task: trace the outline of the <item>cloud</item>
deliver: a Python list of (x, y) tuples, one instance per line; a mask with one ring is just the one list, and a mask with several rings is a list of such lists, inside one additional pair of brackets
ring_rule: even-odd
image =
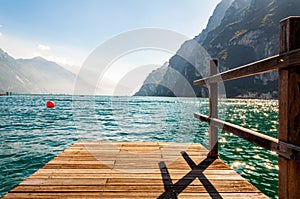
[(51, 47), (47, 45), (45, 45), (39, 44), (37, 48), (40, 50), (45, 51), (50, 51), (51, 49)]
[(0, 36), (2, 36), (2, 33), (0, 31)]

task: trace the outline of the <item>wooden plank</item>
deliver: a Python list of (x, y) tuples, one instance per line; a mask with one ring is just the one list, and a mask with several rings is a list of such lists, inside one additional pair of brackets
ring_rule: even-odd
[(114, 165), (97, 164), (93, 165), (95, 164), (48, 164), (43, 167), (43, 168), (48, 169), (109, 169), (113, 167)]
[[(291, 68), (279, 70), (279, 130), (278, 137), (280, 141), (288, 143), (298, 147), (300, 146), (300, 105), (299, 101), (300, 97), (300, 63)], [(300, 163), (286, 158), (280, 153), (279, 160), (279, 198), (298, 198), (300, 194)], [(300, 41), (299, 37), (300, 33), (300, 17), (290, 17), (282, 21), (281, 20), (280, 45), (280, 54), (288, 53), (296, 49), (300, 49)]]
[[(183, 190), (179, 193), (178, 198), (182, 197), (186, 198), (203, 195), (209, 196), (214, 194), (243, 197), (256, 198), (260, 195), (266, 197), (252, 185), (225, 164), (219, 159), (207, 163), (207, 150), (199, 157), (200, 151), (204, 152), (204, 146), (196, 144), (170, 143), (113, 143), (113, 145), (119, 147), (119, 151), (125, 153), (120, 156), (116, 156), (113, 152), (105, 155), (112, 160), (106, 161), (97, 160), (97, 157), (93, 155), (93, 151), (89, 151), (89, 147), (83, 147), (81, 142), (73, 145), (59, 155), (42, 168), (26, 179), (18, 186), (11, 190), (4, 198), (102, 198), (159, 198), (166, 190), (165, 182), (170, 181), (174, 182), (174, 190)], [(159, 148), (159, 156), (147, 156), (152, 153), (139, 153), (142, 151), (147, 151), (147, 149), (143, 149), (145, 145)], [(92, 142), (93, 148), (97, 148), (96, 153), (101, 155), (101, 148), (105, 154), (108, 148), (107, 143), (102, 144), (98, 142)], [(190, 162), (183, 158), (183, 154), (189, 157), (192, 162), (200, 167), (191, 168)], [(162, 161), (166, 167), (164, 171), (160, 166)], [(162, 172), (168, 170), (169, 175), (162, 175)], [(211, 190), (209, 195), (206, 190)], [(126, 152), (130, 148), (131, 153)], [(81, 153), (85, 151), (84, 155)]]
[[(243, 180), (244, 181), (238, 180), (232, 180), (230, 179), (226, 180), (226, 183), (224, 183), (224, 179), (211, 179), (212, 184), (220, 189), (223, 189), (223, 191), (232, 192), (236, 192), (236, 190), (234, 191), (230, 191), (230, 189), (235, 189), (246, 190), (246, 189), (250, 192), (258, 192), (258, 190), (252, 185), (248, 182)], [(128, 178), (112, 178), (108, 179), (107, 185), (124, 186), (125, 186), (133, 184), (142, 185), (162, 185), (162, 180), (156, 179), (141, 179), (137, 181), (136, 179)], [(196, 181), (198, 185), (200, 183), (197, 179)], [(193, 184), (194, 183), (190, 184), (193, 185)]]
[[(49, 163), (46, 165), (59, 164), (67, 165), (70, 164), (88, 164), (95, 165), (99, 164), (99, 160), (82, 160), (78, 161), (74, 160), (64, 160), (54, 159)], [(112, 161), (101, 161), (101, 164), (112, 165), (116, 164), (115, 163), (115, 160), (110, 160)]]
[(197, 80), (194, 81), (194, 85), (197, 86), (208, 85), (212, 83), (227, 81), (250, 76), (264, 73), (269, 72), (276, 70), (283, 69), (300, 65), (300, 50), (295, 50), (288, 53), (283, 54), (274, 56), (255, 62), (242, 66), (223, 72), (216, 75), (215, 75)]
[(99, 199), (100, 197), (100, 193), (98, 192), (75, 192), (64, 193), (60, 192), (50, 193), (40, 193), (36, 192), (36, 193), (27, 192), (25, 192), (20, 193), (10, 193), (3, 198), (8, 199), (50, 199), (81, 199), (85, 198), (94, 199)]
[(19, 184), (22, 185), (55, 185), (59, 186), (70, 185), (105, 185), (105, 184), (107, 180), (106, 178), (96, 178), (92, 179), (88, 178), (83, 178), (79, 180), (75, 178), (58, 178), (60, 179), (52, 178), (46, 178), (48, 179), (41, 178), (35, 179), (37, 178), (28, 178)]
[(11, 193), (19, 193), (28, 192), (28, 193), (32, 192), (34, 193), (38, 191), (40, 193), (45, 192), (47, 193), (54, 192), (99, 192), (103, 191), (104, 187), (105, 186), (99, 185), (94, 185), (88, 184), (90, 185), (75, 185), (77, 186), (71, 185), (58, 186), (56, 185), (33, 185), (35, 186), (29, 185), (21, 185), (12, 190)]
[(143, 192), (135, 191), (130, 192), (128, 191), (120, 191), (102, 192), (100, 196), (101, 199), (132, 199), (149, 198), (153, 199), (158, 197), (159, 196), (159, 192), (157, 192), (150, 190), (152, 191), (146, 191), (148, 192), (142, 191)]
[[(260, 199), (265, 198), (265, 195), (264, 195), (260, 193), (252, 194), (254, 193), (247, 194), (249, 193), (221, 193), (220, 196), (224, 199), (233, 199), (250, 198), (255, 198)], [(177, 198), (182, 199), (200, 199), (198, 198), (205, 199), (210, 199), (215, 197), (216, 198), (220, 198), (216, 195), (214, 194), (210, 194), (212, 195), (205, 193), (183, 193)]]
[(204, 121), (219, 128), (224, 130), (225, 131), (229, 132), (257, 145), (273, 151), (276, 151), (278, 146), (278, 139), (250, 130), (231, 123), (216, 119), (212, 118), (209, 118), (209, 117), (198, 113), (194, 113), (195, 118), (200, 119), (198, 120)]
[(198, 120), (204, 121), (223, 130), (231, 133), (259, 146), (264, 148), (275, 152), (286, 158), (299, 162), (300, 160), (300, 147), (283, 141), (279, 141), (278, 139), (259, 133), (228, 122), (212, 118), (208, 118), (210, 117), (197, 113), (194, 113), (195, 118), (200, 119)]
[[(136, 191), (142, 191), (146, 192), (150, 190), (153, 190), (153, 192), (158, 192), (160, 193), (164, 191), (164, 187), (162, 185), (160, 186), (150, 184), (146, 185), (132, 185), (132, 184), (125, 186), (111, 185), (107, 184), (105, 188), (104, 192), (112, 192), (112, 191), (116, 192), (120, 192), (127, 191), (125, 192)], [(219, 192), (234, 192), (238, 193), (242, 192), (243, 193), (260, 193), (256, 188), (250, 187), (246, 185), (247, 186), (238, 186), (240, 185), (239, 183), (237, 187), (231, 186), (225, 186), (221, 185), (215, 186), (216, 190), (214, 191)], [(191, 185), (185, 189), (185, 192), (192, 193), (207, 193), (206, 187), (202, 185)], [(180, 188), (180, 186), (175, 186), (175, 188)]]
[(95, 174), (108, 173), (112, 172), (113, 169), (112, 168), (110, 169), (47, 169), (43, 168), (35, 172), (31, 177), (36, 176), (34, 175), (45, 174), (67, 174), (78, 173), (76, 174), (84, 173), (92, 175)]

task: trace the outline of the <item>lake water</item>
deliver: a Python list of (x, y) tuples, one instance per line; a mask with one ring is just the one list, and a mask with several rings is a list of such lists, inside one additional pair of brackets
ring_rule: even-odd
[[(48, 95), (15, 95), (6, 97), (0, 97), (0, 197), (38, 169), (42, 167), (55, 156), (78, 140), (125, 141), (161, 141), (197, 143), (207, 146), (207, 124), (193, 119), (193, 112), (208, 113), (208, 99), (184, 98), (148, 97), (114, 97), (92, 96)], [(271, 198), (277, 198), (278, 176), (277, 155), (252, 144), (228, 133), (219, 131), (219, 143), (220, 158), (263, 192)], [(278, 118), (278, 102), (274, 100), (256, 100), (222, 99), (219, 103), (219, 118), (272, 136), (277, 138)], [(46, 109), (45, 104), (47, 100), (55, 101), (55, 109)]]

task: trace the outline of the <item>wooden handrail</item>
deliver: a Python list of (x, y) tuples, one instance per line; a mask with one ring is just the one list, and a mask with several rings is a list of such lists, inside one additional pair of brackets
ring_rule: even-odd
[[(300, 17), (290, 17), (280, 21), (280, 38), (279, 55), (274, 56), (227, 71), (194, 81), (195, 86), (207, 85), (210, 92), (216, 83), (245, 77), (277, 70), (279, 75), (278, 80), (279, 121), (278, 139), (226, 122), (217, 119), (211, 115), (207, 116), (196, 113), (194, 114), (196, 118), (209, 123), (209, 129), (217, 127), (234, 134), (246, 140), (265, 148), (269, 150), (275, 151), (279, 154), (278, 158), (279, 174), (279, 198), (298, 198), (300, 194), (300, 141), (300, 36)], [(208, 131), (216, 133), (209, 135), (209, 145), (211, 153), (208, 156), (212, 153), (216, 156), (215, 152), (217, 152), (215, 142), (217, 145), (217, 131)], [(210, 94), (209, 102), (214, 102), (218, 99), (210, 99), (213, 97), (217, 98), (217, 96)], [(209, 114), (213, 111), (209, 109)]]
[(298, 49), (293, 51), (280, 55), (273, 56), (262, 60), (245, 65), (236, 68), (211, 76), (197, 80), (194, 81), (194, 85), (197, 86), (201, 86), (224, 81), (232, 80), (245, 77), (263, 73), (270, 72), (274, 70), (284, 69), (287, 68), (296, 66), (300, 66), (300, 49)]
[(271, 151), (273, 151), (282, 156), (288, 159), (300, 162), (300, 147), (295, 145), (284, 142), (270, 136), (266, 135), (260, 133), (240, 126), (227, 122), (215, 118), (211, 118), (207, 116), (203, 115), (199, 113), (194, 113), (194, 117), (211, 125), (220, 129), (222, 129), (227, 132), (233, 133), (233, 134), (242, 138), (252, 143)]

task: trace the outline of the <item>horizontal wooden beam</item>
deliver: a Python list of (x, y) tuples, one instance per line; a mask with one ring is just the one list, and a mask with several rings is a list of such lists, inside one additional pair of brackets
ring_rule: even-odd
[(211, 125), (228, 132), (233, 133), (233, 134), (242, 138), (252, 143), (269, 150), (275, 152), (280, 155), (284, 156), (286, 158), (300, 162), (300, 147), (299, 147), (295, 145), (284, 142), (277, 139), (245, 128), (234, 124), (217, 119), (208, 117), (208, 116), (200, 114), (201, 113), (194, 113), (194, 117), (200, 120), (208, 123)]
[(225, 81), (236, 79), (240, 78), (254, 75), (268, 72), (272, 71), (296, 66), (300, 66), (300, 49), (298, 49), (285, 54), (273, 56), (259, 61), (255, 62), (226, 71), (218, 74), (194, 81), (194, 85), (197, 86), (207, 85), (211, 83), (215, 83)]

